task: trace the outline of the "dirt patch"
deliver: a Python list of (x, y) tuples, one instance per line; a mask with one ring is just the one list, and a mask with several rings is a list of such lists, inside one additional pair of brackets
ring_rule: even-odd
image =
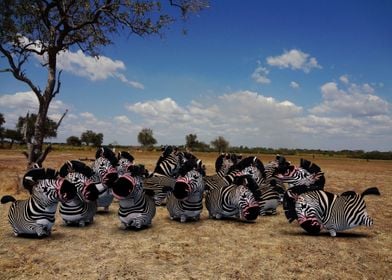
[[(183, 224), (170, 220), (166, 208), (159, 207), (151, 228), (141, 231), (125, 231), (120, 229), (120, 222), (117, 215), (118, 203), (112, 205), (109, 213), (98, 213), (93, 224), (85, 228), (65, 227), (58, 215), (51, 237), (42, 239), (17, 238), (13, 236), (7, 217), (10, 204), (0, 205), (0, 279), (120, 279), (306, 279), (310, 278), (325, 279), (389, 279), (392, 272), (392, 238), (391, 233), (392, 203), (390, 199), (392, 182), (392, 162), (356, 160), (341, 158), (317, 158), (313, 159), (326, 174), (326, 190), (338, 193), (349, 190), (360, 192), (370, 186), (378, 186), (383, 196), (365, 196), (369, 214), (374, 218), (375, 224), (372, 228), (358, 227), (340, 234), (334, 239), (326, 233), (316, 236), (307, 235), (296, 223), (288, 224), (280, 205), (277, 216), (262, 217), (252, 224), (229, 221), (217, 221), (208, 219), (207, 209), (203, 209), (201, 221)], [(24, 157), (17, 151), (0, 150), (0, 196), (10, 194), (19, 199), (27, 198), (27, 192), (17, 189), (17, 175), (22, 175), (25, 167)], [(46, 162), (46, 167), (59, 168), (66, 160), (93, 157), (94, 151), (53, 151)], [(133, 152), (137, 162), (144, 164), (151, 171), (160, 153)], [(216, 154), (196, 154), (207, 165), (207, 173), (213, 173)], [(273, 156), (261, 155), (261, 161), (268, 162)], [(299, 157), (288, 157), (294, 164), (299, 162)]]

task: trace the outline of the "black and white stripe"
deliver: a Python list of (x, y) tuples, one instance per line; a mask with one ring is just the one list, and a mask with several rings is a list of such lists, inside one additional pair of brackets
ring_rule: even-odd
[(225, 218), (233, 218), (250, 222), (256, 220), (260, 213), (260, 207), (259, 203), (260, 195), (257, 184), (251, 176), (247, 175), (248, 176), (238, 177), (236, 181), (244, 177), (248, 179), (217, 189), (210, 190), (206, 193), (205, 200), (206, 207), (208, 210), (210, 218), (220, 219)]
[(59, 201), (68, 201), (76, 196), (76, 189), (74, 185), (68, 181), (62, 178), (57, 179), (46, 179), (40, 180), (33, 186), (30, 198), (26, 200), (16, 200), (11, 196), (3, 196), (0, 203), (12, 202), (9, 212), (8, 217), (15, 236), (22, 235), (45, 236), (49, 236), (55, 221), (55, 217), (57, 206)]
[(82, 227), (93, 222), (95, 214), (97, 210), (97, 205), (96, 201), (98, 197), (99, 192), (96, 186), (90, 178), (93, 174), (93, 170), (82, 162), (78, 161), (67, 161), (60, 169), (59, 175), (76, 185), (77, 195), (72, 199), (66, 202), (60, 202), (59, 212), (63, 220), (66, 225), (76, 225)]
[(106, 147), (102, 147), (97, 150), (96, 155), (96, 159), (93, 164), (92, 168), (94, 172), (92, 179), (96, 185), (99, 191), (99, 196), (97, 200), (97, 207), (103, 207), (105, 212), (109, 211), (109, 207), (113, 200), (113, 197), (111, 189), (112, 185), (118, 177), (118, 173), (116, 168), (118, 161), (114, 153), (110, 149)]
[(367, 214), (365, 200), (362, 198), (366, 195), (380, 195), (379, 190), (375, 187), (366, 189), (362, 194), (358, 194), (352, 191), (345, 192), (339, 195), (328, 192), (322, 190), (306, 191), (306, 187), (295, 187), (287, 191), (284, 202), (285, 214), (289, 221), (297, 219), (302, 228), (312, 234), (318, 234), (323, 227), (329, 232), (331, 236), (336, 236), (337, 232), (349, 229), (360, 225), (369, 226), (373, 225), (373, 219)]
[(150, 226), (156, 213), (156, 207), (152, 198), (146, 194), (143, 188), (143, 180), (142, 176), (145, 174), (143, 166), (132, 166), (128, 169), (128, 173), (121, 175), (113, 185), (113, 194), (119, 201), (119, 209), (118, 214), (123, 228), (126, 229), (130, 228), (133, 229), (141, 229)]
[(180, 175), (177, 179), (174, 186), (173, 191), (168, 197), (167, 206), (170, 218), (173, 220), (180, 220), (180, 222), (185, 222), (188, 220), (199, 220), (203, 207), (202, 203), (204, 187), (203, 178), (203, 172), (197, 162), (193, 160), (188, 160), (181, 168), (179, 173)]

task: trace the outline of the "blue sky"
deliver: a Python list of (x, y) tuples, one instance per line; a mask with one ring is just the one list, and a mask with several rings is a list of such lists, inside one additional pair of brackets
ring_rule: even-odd
[[(232, 145), (338, 150), (354, 149), (392, 151), (392, 18), (392, 1), (242, 1), (211, 1), (210, 8), (184, 22), (180, 20), (166, 30), (164, 38), (156, 37), (119, 36), (114, 39), (115, 44), (103, 49), (99, 61), (73, 49), (59, 57), (59, 66), (63, 70), (61, 91), (50, 107), (50, 117), (56, 121), (65, 110), (69, 111), (59, 130), (57, 141), (63, 141), (71, 135), (79, 136), (87, 130), (104, 133), (104, 144), (115, 143), (130, 145), (137, 144), (137, 135), (142, 128), (151, 128), (159, 144), (184, 144), (186, 135), (192, 133), (197, 135), (199, 141), (208, 143), (221, 135)], [(35, 98), (24, 84), (16, 81), (8, 73), (0, 73), (0, 110), (6, 117), (5, 127), (14, 128), (17, 117), (37, 109)], [(26, 71), (43, 88), (46, 75), (39, 66), (39, 59), (33, 58)], [(0, 58), (0, 68), (5, 68), (5, 60)], [(181, 32), (184, 27), (188, 31), (186, 36)]]

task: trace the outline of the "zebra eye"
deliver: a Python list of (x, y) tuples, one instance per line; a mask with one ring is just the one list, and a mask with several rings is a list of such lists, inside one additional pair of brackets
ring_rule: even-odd
[(301, 204), (301, 208), (304, 209), (306, 208), (306, 205), (305, 204)]

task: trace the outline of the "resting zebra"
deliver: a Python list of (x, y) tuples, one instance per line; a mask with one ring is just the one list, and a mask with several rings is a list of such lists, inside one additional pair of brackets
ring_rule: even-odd
[(219, 189), (223, 187), (227, 186), (233, 183), (236, 177), (246, 175), (251, 175), (254, 180), (258, 183), (262, 181), (265, 176), (264, 171), (264, 165), (257, 157), (251, 156), (241, 160), (241, 161), (234, 165), (230, 167), (227, 175), (223, 177), (217, 176), (208, 176), (204, 177), (204, 181), (205, 187), (207, 191), (214, 189)]
[(224, 177), (227, 176), (231, 166), (235, 165), (241, 157), (237, 156), (234, 154), (223, 154), (222, 152), (222, 154), (218, 156), (215, 162), (215, 170), (216, 174), (205, 176), (203, 178), (206, 185), (208, 185), (208, 188), (219, 188), (219, 185), (223, 186), (231, 183), (225, 182)]
[(233, 184), (217, 189), (213, 189), (206, 192), (205, 201), (206, 207), (208, 210), (210, 218), (220, 219), (225, 218), (233, 218), (245, 221), (251, 222), (256, 220), (260, 212), (260, 207), (259, 203), (260, 195), (257, 184), (251, 176), (247, 175), (236, 179), (238, 180), (247, 176), (246, 180), (243, 180), (237, 184)]
[(285, 195), (284, 207), (286, 216), (291, 223), (296, 218), (303, 229), (312, 234), (317, 234), (324, 228), (334, 237), (338, 231), (346, 230), (361, 225), (369, 226), (373, 225), (373, 219), (367, 214), (365, 200), (362, 198), (366, 195), (380, 195), (379, 190), (375, 187), (367, 189), (359, 195), (353, 191), (348, 191), (338, 195), (320, 190), (308, 191), (303, 192), (307, 187), (296, 187), (287, 191)]
[(99, 192), (96, 186), (90, 178), (93, 174), (93, 170), (82, 162), (73, 160), (72, 161), (68, 161), (60, 168), (59, 175), (74, 184), (77, 190), (77, 195), (72, 199), (66, 202), (60, 202), (59, 212), (63, 220), (66, 225), (77, 225), (82, 227), (93, 222), (94, 216), (97, 209), (96, 199), (97, 200)]
[(95, 157), (97, 157), (92, 166), (94, 173), (92, 179), (96, 185), (99, 191), (99, 196), (97, 200), (97, 207), (103, 207), (105, 212), (109, 211), (109, 207), (113, 200), (113, 197), (111, 189), (112, 185), (118, 177), (118, 173), (116, 168), (118, 160), (113, 152), (109, 148), (105, 147), (102, 147), (97, 150)]
[(301, 159), (299, 168), (286, 161), (284, 157), (279, 157), (279, 165), (275, 171), (275, 175), (284, 182), (288, 184), (288, 188), (291, 188), (295, 186), (307, 186), (309, 190), (314, 190), (323, 189), (325, 184), (325, 179), (324, 174), (321, 170), (319, 166), (305, 159)]
[(24, 235), (29, 235), (41, 237), (50, 235), (52, 227), (54, 224), (58, 201), (68, 201), (76, 196), (76, 189), (74, 185), (67, 180), (60, 178), (58, 179), (47, 179), (39, 180), (34, 186), (30, 197), (26, 200), (17, 200), (11, 196), (3, 196), (1, 200), (2, 204), (9, 202), (12, 202), (9, 212), (8, 217), (15, 236)]
[(146, 194), (143, 188), (143, 177), (145, 174), (145, 170), (143, 166), (130, 166), (127, 173), (120, 176), (113, 186), (113, 194), (119, 201), (119, 209), (118, 214), (123, 228), (126, 229), (130, 228), (135, 229), (139, 229), (147, 227), (151, 225), (152, 220), (156, 213), (156, 207), (152, 198)]
[(203, 178), (203, 172), (195, 160), (188, 160), (181, 168), (179, 173), (180, 175), (177, 179), (174, 186), (173, 191), (168, 197), (167, 204), (166, 206), (168, 210), (171, 219), (178, 219), (182, 222), (185, 222), (190, 219), (195, 220), (199, 220), (203, 208), (202, 203), (204, 187)]

